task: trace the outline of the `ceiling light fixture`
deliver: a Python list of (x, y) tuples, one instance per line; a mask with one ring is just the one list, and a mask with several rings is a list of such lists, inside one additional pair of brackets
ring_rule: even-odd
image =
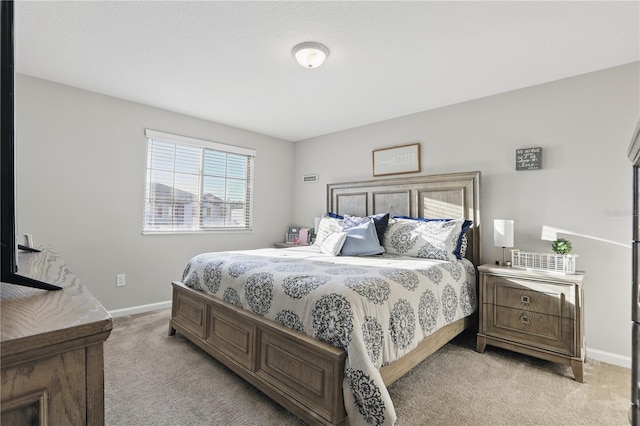
[(322, 65), (329, 53), (328, 48), (322, 44), (315, 42), (304, 42), (296, 45), (292, 50), (293, 55), (298, 63), (305, 68), (316, 68)]

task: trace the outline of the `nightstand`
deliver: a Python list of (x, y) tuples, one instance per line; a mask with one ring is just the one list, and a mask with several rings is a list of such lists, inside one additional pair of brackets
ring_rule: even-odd
[(300, 244), (283, 242), (279, 242), (273, 244), (275, 248), (281, 248), (300, 247), (306, 247), (310, 245), (308, 244)]
[(490, 265), (483, 265), (477, 268), (480, 273), (479, 306), (480, 323), (477, 338), (477, 351), (483, 353), (487, 345), (499, 347), (554, 362), (570, 365), (576, 380), (582, 383), (584, 379), (584, 365), (586, 353), (584, 341), (583, 294), (583, 272), (565, 275)]

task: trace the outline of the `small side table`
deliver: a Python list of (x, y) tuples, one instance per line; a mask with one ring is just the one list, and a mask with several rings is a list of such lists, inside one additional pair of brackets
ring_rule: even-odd
[(278, 242), (273, 244), (275, 248), (282, 248), (301, 247), (305, 247), (310, 245), (308, 244), (301, 244), (282, 242)]
[(583, 294), (584, 272), (564, 275), (491, 265), (483, 265), (478, 268), (480, 275), (479, 314), (480, 322), (477, 337), (477, 351), (483, 353), (487, 344), (570, 366), (577, 382), (584, 382), (584, 365), (586, 354), (584, 339)]

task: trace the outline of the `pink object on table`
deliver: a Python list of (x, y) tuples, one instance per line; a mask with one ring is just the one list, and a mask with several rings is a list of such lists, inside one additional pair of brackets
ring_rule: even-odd
[(308, 242), (308, 229), (304, 228), (301, 228), (299, 232), (299, 243), (302, 244), (307, 244)]

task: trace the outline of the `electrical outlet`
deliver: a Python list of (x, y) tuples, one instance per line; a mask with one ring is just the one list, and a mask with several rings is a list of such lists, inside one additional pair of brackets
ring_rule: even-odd
[(125, 274), (117, 274), (116, 277), (116, 287), (121, 287), (125, 286)]

